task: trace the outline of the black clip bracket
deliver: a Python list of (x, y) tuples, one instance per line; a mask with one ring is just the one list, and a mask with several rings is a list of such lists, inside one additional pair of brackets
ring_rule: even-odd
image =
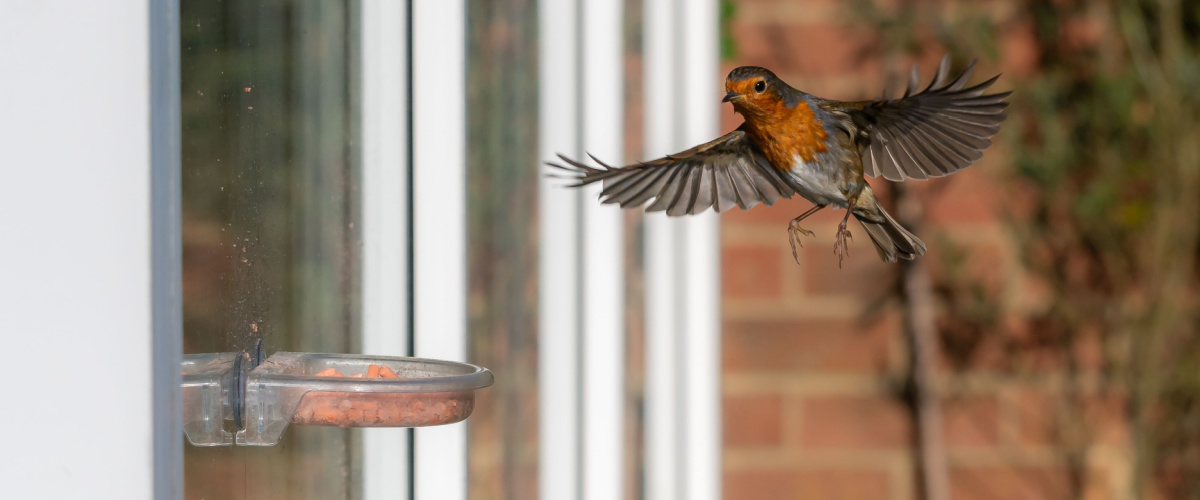
[(262, 339), (258, 338), (250, 352), (243, 351), (234, 361), (233, 372), (231, 403), (234, 422), (238, 429), (244, 429), (244, 416), (246, 401), (246, 394), (247, 374), (263, 362), (265, 356)]

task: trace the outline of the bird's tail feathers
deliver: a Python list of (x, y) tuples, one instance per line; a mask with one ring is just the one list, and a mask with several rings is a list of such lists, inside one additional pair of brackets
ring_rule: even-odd
[(882, 215), (882, 220), (876, 221), (855, 213), (855, 217), (859, 220), (873, 242), (880, 257), (885, 262), (895, 262), (899, 259), (911, 260), (924, 254), (927, 248), (923, 241), (902, 226), (889, 215), (880, 205), (877, 212)]

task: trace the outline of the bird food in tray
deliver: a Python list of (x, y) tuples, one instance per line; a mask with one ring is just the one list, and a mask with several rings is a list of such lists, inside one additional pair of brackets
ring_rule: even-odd
[(469, 364), (416, 358), (277, 352), (249, 373), (246, 386), (246, 425), (236, 436), (239, 445), (274, 445), (288, 424), (351, 427), (419, 427), (454, 423), (466, 419), (473, 410), (476, 390), (492, 385), (493, 377), (489, 370)]
[[(302, 398), (291, 420), (292, 424), (311, 425), (325, 425), (349, 427), (365, 427), (388, 426), (411, 427), (446, 424), (462, 421), (472, 412), (474, 399), (472, 391), (459, 391), (451, 393), (367, 393), (345, 392), (310, 392)], [(363, 378), (368, 380), (389, 379), (398, 380), (400, 376), (386, 365), (369, 364), (366, 373), (354, 373), (348, 378)], [(334, 368), (327, 368), (315, 375), (319, 377), (346, 377)]]

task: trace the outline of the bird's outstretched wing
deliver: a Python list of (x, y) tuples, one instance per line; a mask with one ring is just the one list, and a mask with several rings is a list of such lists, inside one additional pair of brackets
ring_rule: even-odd
[(780, 198), (790, 198), (795, 192), (786, 176), (772, 166), (764, 155), (742, 130), (738, 129), (712, 141), (681, 152), (651, 161), (620, 167), (609, 166), (592, 157), (602, 168), (592, 167), (559, 155), (566, 165), (547, 162), (549, 166), (568, 171), (567, 177), (578, 180), (574, 187), (602, 182), (601, 202), (608, 204), (618, 204), (623, 208), (638, 207), (653, 199), (645, 211), (665, 211), (671, 216), (701, 213), (711, 206), (719, 213), (737, 206), (747, 210), (760, 202), (770, 206)]
[(916, 65), (912, 69), (905, 94), (899, 99), (885, 99), (846, 103), (846, 109), (863, 135), (859, 137), (864, 174), (874, 177), (881, 176), (892, 181), (902, 181), (908, 178), (923, 179), (948, 175), (968, 166), (980, 158), (1006, 117), (1003, 111), (1008, 105), (1005, 99), (1011, 92), (984, 95), (985, 90), (998, 79), (999, 75), (974, 86), (964, 88), (974, 69), (974, 61), (956, 78), (948, 83), (950, 63), (948, 55), (942, 59), (932, 83), (923, 91), (916, 93), (920, 78)]

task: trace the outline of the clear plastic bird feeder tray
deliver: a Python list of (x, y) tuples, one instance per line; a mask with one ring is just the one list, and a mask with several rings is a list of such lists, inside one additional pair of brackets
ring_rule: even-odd
[[(493, 376), (488, 369), (464, 363), (415, 358), (332, 354), (278, 352), (248, 371), (250, 356), (242, 353), (216, 353), (202, 365), (190, 365), (197, 373), (187, 372), (192, 356), (185, 357), (184, 367), (185, 432), (190, 442), (198, 446), (240, 445), (247, 446), (270, 446), (278, 443), (288, 425), (312, 425), (350, 427), (418, 427), (449, 424), (465, 420), (473, 412), (476, 391), (493, 384)], [(237, 431), (235, 436), (224, 430), (224, 420), (233, 420)], [(382, 368), (387, 376), (383, 377), (371, 372)]]
[(246, 356), (242, 353), (210, 353), (204, 354), (185, 355), (181, 366), (182, 374), (182, 397), (184, 421), (183, 426), (186, 435), (191, 443), (198, 446), (208, 446), (231, 445), (234, 441), (234, 434), (225, 429), (225, 420), (233, 418), (233, 400), (236, 396), (234, 389), (235, 378), (234, 373), (235, 364), (239, 365), (237, 369), (245, 371), (248, 364), (236, 363), (237, 358)]

